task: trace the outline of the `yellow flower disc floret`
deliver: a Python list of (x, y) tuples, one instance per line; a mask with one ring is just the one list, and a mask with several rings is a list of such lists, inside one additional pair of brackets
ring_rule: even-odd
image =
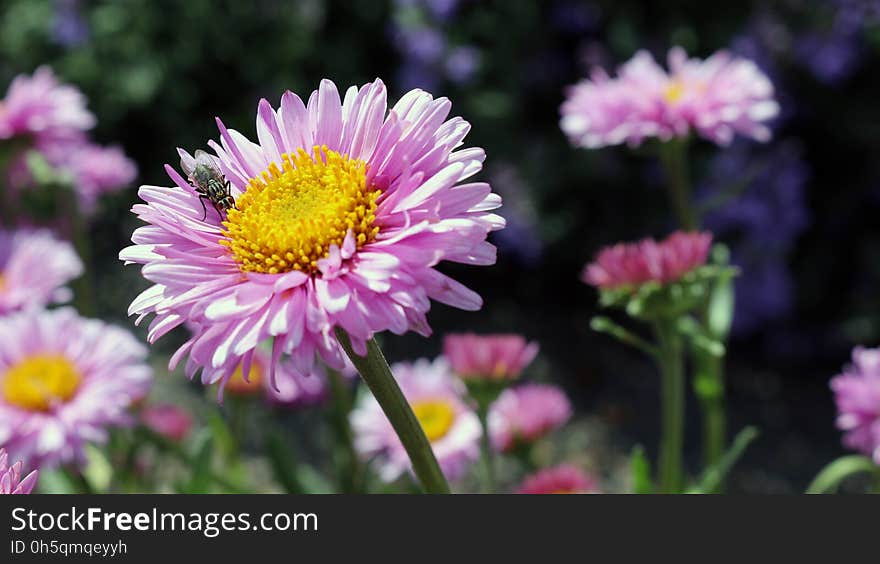
[(8, 369), (2, 380), (2, 391), (5, 401), (20, 408), (30, 411), (48, 411), (52, 406), (69, 401), (75, 394), (82, 378), (73, 363), (64, 356), (55, 354), (45, 354), (28, 357)]
[(412, 403), (412, 409), (426, 436), (429, 441), (433, 442), (442, 438), (450, 431), (455, 419), (455, 412), (454, 408), (448, 401), (442, 400), (426, 400)]
[(226, 237), (221, 243), (229, 248), (240, 269), (245, 272), (278, 273), (297, 270), (311, 273), (317, 270), (318, 260), (328, 256), (331, 245), (341, 247), (348, 231), (352, 231), (358, 248), (375, 239), (380, 227), (374, 225), (376, 204), (380, 191), (367, 185), (365, 162), (316, 145), (311, 155), (301, 149), (294, 155), (283, 154), (280, 168), (275, 162), (257, 178), (251, 179), (244, 194), (237, 199), (235, 209), (229, 209), (225, 223)]

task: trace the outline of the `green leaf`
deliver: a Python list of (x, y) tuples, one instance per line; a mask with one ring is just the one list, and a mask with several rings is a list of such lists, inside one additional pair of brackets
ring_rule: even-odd
[[(734, 269), (727, 268), (715, 281), (709, 297), (707, 324), (709, 335), (720, 341), (724, 341), (728, 336), (733, 320), (735, 304), (734, 279), (736, 273)], [(726, 267), (729, 261), (729, 251), (725, 245), (719, 244), (713, 247), (713, 262), (720, 267)]]
[(688, 492), (690, 493), (710, 493), (715, 491), (736, 463), (741, 457), (747, 448), (760, 434), (756, 427), (749, 426), (740, 431), (735, 438), (730, 448), (721, 458), (716, 464), (706, 469), (701, 477), (697, 486)]
[(276, 431), (271, 434), (268, 441), (268, 454), (274, 475), (279, 484), (283, 487), (286, 492), (290, 494), (301, 494), (306, 493), (305, 489), (299, 479), (297, 461), (287, 441), (285, 441), (281, 433)]
[(83, 476), (93, 491), (97, 493), (104, 493), (109, 489), (113, 475), (113, 467), (110, 461), (102, 450), (91, 444), (86, 446), (85, 452), (86, 456), (86, 464), (83, 472)]
[(815, 494), (830, 493), (834, 492), (845, 479), (857, 473), (870, 472), (878, 472), (880, 469), (870, 458), (859, 455), (848, 455), (837, 459), (829, 464), (821, 470), (808, 487), (806, 491), (807, 494)]
[(213, 480), (212, 476), (213, 448), (213, 437), (208, 433), (203, 433), (198, 436), (196, 442), (195, 456), (192, 462), (190, 479), (184, 487), (184, 493), (196, 494), (197, 493), (208, 493)]
[(623, 343), (634, 347), (654, 357), (657, 353), (657, 348), (653, 345), (604, 316), (596, 316), (591, 321), (590, 326), (594, 331), (610, 335)]
[(651, 468), (650, 463), (645, 453), (644, 449), (641, 445), (637, 445), (633, 449), (630, 459), (630, 467), (632, 476), (634, 493), (639, 494), (651, 494), (654, 490), (653, 482), (651, 476)]

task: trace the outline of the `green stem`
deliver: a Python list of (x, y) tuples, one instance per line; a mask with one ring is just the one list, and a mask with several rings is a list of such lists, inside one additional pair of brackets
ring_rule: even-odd
[(821, 494), (834, 492), (845, 479), (857, 473), (871, 473), (878, 472), (878, 467), (870, 458), (859, 455), (848, 455), (834, 460), (821, 470), (808, 487), (806, 491), (807, 494)]
[(394, 378), (378, 344), (371, 338), (367, 343), (367, 357), (361, 357), (354, 352), (348, 334), (338, 326), (335, 331), (337, 339), (375, 397), (401, 441), (410, 459), (414, 472), (426, 493), (450, 493), (450, 489), (421, 426)]
[(344, 493), (362, 493), (364, 490), (362, 466), (355, 450), (349, 417), (352, 407), (351, 393), (341, 374), (328, 366), (327, 370), (329, 385), (333, 407), (330, 414), (331, 422), (337, 437), (337, 450), (336, 457), (339, 474), (340, 489)]
[(495, 478), (494, 457), (489, 430), (488, 420), (489, 404), (483, 404), (482, 402), (478, 405), (477, 412), (482, 429), (481, 444), (481, 454), (484, 470), (484, 481), (483, 488), (485, 493), (494, 493), (496, 481)]
[(79, 208), (75, 191), (71, 186), (65, 189), (69, 200), (68, 204), (71, 216), (72, 228), (72, 242), (84, 266), (83, 274), (72, 283), (74, 290), (76, 308), (82, 316), (92, 316), (96, 315), (95, 306), (95, 291), (93, 273), (91, 240), (86, 219)]
[(691, 201), (691, 195), (690, 178), (688, 166), (687, 152), (688, 140), (675, 138), (660, 145), (660, 160), (666, 176), (670, 202), (682, 228), (686, 230), (694, 230), (699, 228), (700, 222)]
[(661, 371), (661, 414), (662, 420), (661, 431), (662, 435), (659, 464), (659, 472), (660, 492), (665, 493), (680, 493), (683, 488), (683, 452), (685, 383), (682, 342), (674, 327), (666, 319), (656, 322), (656, 329), (660, 351), (658, 358)]

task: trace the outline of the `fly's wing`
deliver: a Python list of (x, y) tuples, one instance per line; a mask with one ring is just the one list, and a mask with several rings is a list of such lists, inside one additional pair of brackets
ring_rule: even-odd
[[(180, 162), (181, 169), (184, 173), (187, 178), (191, 178), (196, 166), (196, 159), (185, 150), (180, 148), (176, 149), (181, 159)], [(196, 151), (197, 156), (200, 151)]]
[(224, 177), (220, 171), (215, 157), (202, 150), (196, 150), (194, 155), (195, 169), (200, 183), (207, 182), (207, 180), (212, 179), (222, 183)]

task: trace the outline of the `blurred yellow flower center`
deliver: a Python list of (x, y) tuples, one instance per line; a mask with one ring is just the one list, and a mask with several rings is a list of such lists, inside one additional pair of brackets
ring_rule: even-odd
[(412, 405), (412, 409), (422, 428), (428, 440), (432, 442), (440, 439), (446, 435), (452, 426), (455, 418), (455, 412), (453, 406), (447, 402), (442, 400), (418, 401)]
[(674, 103), (679, 101), (683, 96), (685, 92), (685, 86), (681, 80), (672, 80), (667, 86), (664, 93), (665, 100), (669, 103)]
[(3, 396), (8, 403), (29, 411), (48, 411), (53, 405), (70, 400), (77, 391), (81, 378), (75, 366), (66, 358), (60, 355), (47, 354), (29, 357), (8, 369), (3, 379), (2, 386)]
[(242, 363), (240, 363), (226, 385), (226, 390), (235, 395), (246, 395), (257, 392), (261, 387), (263, 376), (261, 363), (254, 359), (251, 365), (247, 380), (245, 380)]
[(224, 223), (227, 239), (220, 242), (230, 249), (241, 270), (246, 272), (279, 273), (295, 270), (315, 272), (318, 260), (328, 256), (331, 245), (341, 246), (348, 230), (352, 231), (358, 248), (375, 239), (379, 229), (374, 223), (378, 190), (367, 186), (365, 162), (316, 145), (311, 155), (300, 149), (295, 155), (283, 154), (280, 169), (275, 162), (257, 178), (251, 179), (245, 193), (237, 199), (236, 209), (230, 209)]

